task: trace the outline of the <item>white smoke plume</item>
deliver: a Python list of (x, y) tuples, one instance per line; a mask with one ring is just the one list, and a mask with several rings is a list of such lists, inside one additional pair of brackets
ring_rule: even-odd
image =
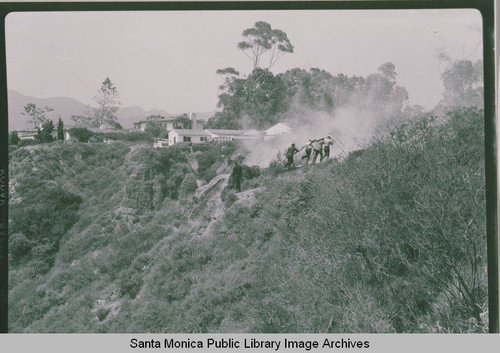
[[(355, 106), (340, 107), (332, 113), (310, 111), (298, 108), (290, 110), (283, 122), (291, 128), (291, 133), (280, 135), (265, 141), (245, 141), (244, 146), (249, 152), (245, 160), (246, 165), (257, 165), (262, 168), (267, 167), (272, 161), (277, 159), (278, 152), (283, 157), (288, 147), (294, 142), (298, 150), (311, 139), (321, 138), (331, 134), (336, 142), (332, 145), (330, 155), (336, 158), (342, 159), (349, 153), (367, 145), (373, 137), (380, 126), (388, 120), (367, 109)], [(305, 154), (303, 150), (298, 153), (299, 157)]]

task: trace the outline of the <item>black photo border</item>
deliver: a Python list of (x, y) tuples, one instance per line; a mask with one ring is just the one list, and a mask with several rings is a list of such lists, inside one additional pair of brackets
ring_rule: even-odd
[(336, 10), (348, 9), (352, 10), (395, 9), (476, 9), (482, 14), (483, 34), (484, 91), (485, 100), (484, 111), (486, 181), (488, 290), (489, 304), (489, 333), (499, 333), (499, 283), (498, 260), (498, 208), (497, 201), (498, 195), (496, 150), (496, 126), (495, 53), (494, 0), (467, 0), (383, 1), (373, 0), (371, 1), (281, 1), (183, 2), (0, 2), (0, 9), (0, 79), (0, 282), (0, 333), (8, 333), (8, 170), (8, 113), (5, 32), (5, 17), (12, 12), (22, 12), (101, 11), (191, 11), (206, 10), (210, 11), (233, 10)]

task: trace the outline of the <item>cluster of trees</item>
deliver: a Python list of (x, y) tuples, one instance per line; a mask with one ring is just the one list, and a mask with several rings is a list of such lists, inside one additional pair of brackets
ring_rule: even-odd
[(484, 107), (483, 65), (483, 61), (479, 60), (475, 62), (468, 60), (459, 60), (453, 61), (448, 57), (445, 58), (446, 66), (441, 75), (444, 87), (443, 98), (439, 103), (434, 110), (435, 113), (441, 113), (448, 108), (459, 107), (468, 107), (472, 106), (480, 108)]
[[(57, 135), (53, 137), (54, 126), (54, 122), (45, 116), (46, 113), (53, 111), (53, 109), (47, 106), (43, 107), (38, 107), (32, 103), (25, 104), (23, 115), (30, 117), (30, 122), (37, 131), (35, 138), (34, 143), (44, 143), (51, 142), (55, 139), (60, 140), (64, 140), (64, 125), (62, 119), (59, 118), (57, 126)], [(21, 141), (17, 131), (13, 131), (9, 137), (9, 143), (13, 145), (18, 145)]]
[[(153, 137), (158, 138), (165, 138), (169, 136), (162, 122), (158, 121), (164, 119), (164, 117), (159, 115), (152, 115), (147, 117), (148, 122), (145, 131)], [(174, 128), (183, 127), (187, 129), (191, 129), (192, 125), (192, 121), (191, 121), (186, 113), (173, 117), (173, 122)]]
[[(76, 126), (84, 128), (93, 127), (100, 127), (107, 124), (116, 128), (121, 128), (121, 126), (117, 121), (116, 113), (120, 105), (118, 92), (116, 88), (108, 77), (103, 82), (95, 98), (98, 107), (93, 109), (85, 116), (73, 115), (72, 118)], [(46, 143), (54, 141), (54, 139), (60, 140), (64, 140), (64, 124), (60, 116), (56, 127), (54, 126), (54, 122), (45, 115), (55, 110), (49, 106), (40, 107), (33, 103), (27, 103), (24, 107), (24, 112), (20, 113), (29, 118), (29, 122), (37, 132), (35, 139), (32, 143)], [(21, 141), (17, 132), (13, 131), (10, 135), (9, 142), (13, 145), (18, 145)], [(57, 134), (53, 137), (53, 133), (55, 128), (57, 129)]]
[(152, 142), (152, 138), (150, 134), (140, 131), (136, 131), (124, 133), (118, 132), (94, 132), (84, 127), (73, 127), (68, 130), (70, 134), (76, 141), (81, 142), (102, 142), (106, 139), (116, 141), (124, 141), (135, 142), (139, 141), (148, 142)]
[[(423, 112), (423, 107), (408, 105), (408, 91), (395, 83), (397, 75), (395, 65), (389, 62), (379, 66), (379, 72), (365, 77), (354, 76), (350, 77), (340, 74), (335, 76), (323, 70), (315, 68), (307, 70), (297, 68), (275, 75), (270, 70), (257, 67), (246, 78), (233, 68), (220, 69), (216, 72), (224, 78), (217, 105), (219, 109), (209, 121), (208, 126), (215, 128), (230, 128), (235, 129), (247, 127), (266, 128), (286, 118), (293, 109), (293, 114), (306, 116), (309, 111), (332, 112), (338, 108), (350, 105), (369, 110), (372, 114), (382, 116), (386, 119), (403, 115), (417, 115)], [(474, 63), (468, 60), (458, 60), (449, 63), (442, 75), (444, 87), (443, 98), (432, 112), (441, 115), (449, 108), (474, 106), (482, 109), (484, 103), (483, 80), (483, 68), (481, 59)]]
[[(232, 67), (216, 70), (223, 78), (223, 83), (220, 87), (217, 106), (219, 110), (208, 122), (208, 127), (221, 128), (266, 128), (284, 119), (293, 108), (294, 114), (309, 111), (322, 111), (331, 112), (340, 107), (350, 104), (390, 117), (401, 113), (403, 105), (408, 99), (408, 93), (404, 88), (396, 85), (396, 76), (395, 65), (389, 62), (379, 66), (379, 72), (365, 77), (348, 77), (342, 74), (335, 76), (323, 70), (315, 68), (307, 70), (297, 68), (275, 75), (269, 70), (283, 54), (292, 53), (294, 48), (284, 31), (273, 29), (267, 22), (257, 22), (254, 26), (243, 31), (244, 41), (238, 43), (238, 47), (253, 61), (253, 71), (245, 77)], [(265, 53), (269, 54), (269, 64), (263, 67), (259, 66)]]
[[(364, 77), (355, 76), (349, 77), (343, 74), (333, 75), (323, 70), (313, 68), (306, 70), (297, 68), (275, 75), (269, 70), (278, 59), (285, 54), (292, 53), (294, 48), (286, 34), (278, 29), (272, 29), (267, 22), (257, 22), (254, 26), (243, 31), (244, 41), (238, 43), (238, 47), (252, 60), (253, 70), (249, 75), (243, 75), (232, 67), (216, 70), (223, 78), (217, 104), (218, 110), (208, 123), (209, 128), (265, 128), (285, 119), (287, 114), (304, 115), (312, 111), (332, 112), (337, 108), (349, 105), (368, 110), (373, 114), (389, 119), (396, 116), (407, 115), (417, 115), (423, 111), (423, 107), (408, 105), (408, 93), (406, 89), (396, 84), (397, 75), (395, 65), (389, 61), (378, 68), (378, 72)], [(452, 60), (447, 56), (442, 56), (446, 64), (442, 73), (444, 88), (443, 99), (432, 112), (441, 116), (448, 108), (473, 106), (483, 108), (483, 65), (481, 60), (474, 63), (468, 60)], [(267, 53), (270, 64), (261, 66), (261, 60)]]
[(326, 71), (315, 68), (307, 70), (297, 68), (289, 70), (284, 73), (275, 75), (267, 69), (256, 68), (246, 77), (242, 77), (233, 67), (217, 71), (224, 76), (224, 82), (220, 87), (218, 106), (219, 110), (208, 123), (209, 126), (219, 128), (241, 128), (245, 127), (266, 128), (285, 119), (292, 108), (295, 114), (310, 111), (332, 112), (337, 108), (351, 104), (361, 108), (368, 109), (375, 114), (391, 117), (401, 114), (403, 106), (408, 99), (408, 94), (406, 90), (396, 84), (396, 73), (394, 63), (385, 63), (379, 67), (379, 73), (373, 74), (365, 78), (356, 76), (348, 77), (342, 74), (334, 76)]

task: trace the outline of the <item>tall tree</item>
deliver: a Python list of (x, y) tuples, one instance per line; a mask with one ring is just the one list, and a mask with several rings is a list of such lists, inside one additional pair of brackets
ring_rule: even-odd
[(270, 24), (266, 22), (260, 21), (255, 23), (254, 27), (245, 29), (242, 34), (245, 40), (238, 43), (238, 48), (242, 50), (244, 54), (252, 60), (253, 66), (254, 69), (258, 67), (263, 53), (270, 52), (270, 57), (267, 68), (271, 68), (281, 56), (287, 53), (293, 53), (294, 48), (288, 38), (286, 33), (278, 29), (272, 29)]
[(57, 132), (58, 140), (64, 140), (64, 125), (62, 120), (59, 116), (59, 120), (57, 126)]
[(10, 136), (10, 144), (14, 145), (18, 145), (20, 140), (17, 132), (15, 131), (13, 131)]
[(222, 91), (219, 95), (219, 100), (217, 105), (221, 110), (215, 114), (213, 118), (209, 120), (207, 126), (215, 128), (266, 128), (278, 122), (278, 114), (284, 112), (287, 106), (286, 94), (286, 90), (280, 75), (275, 76), (267, 69), (256, 68), (247, 78), (240, 78), (234, 69), (229, 68), (222, 70), (218, 70), (218, 73), (226, 75), (224, 84), (219, 87)]
[(483, 101), (484, 97), (483, 88), (483, 62), (480, 60), (474, 63), (468, 60), (458, 60), (451, 63), (445, 71), (443, 72), (442, 77), (444, 87), (443, 100), (441, 103), (446, 106), (453, 107), (466, 107), (470, 106), (483, 107)]
[(52, 120), (46, 120), (38, 130), (38, 132), (37, 139), (42, 143), (51, 142), (53, 141), (52, 134), (52, 133), (54, 129), (54, 124)]
[(395, 70), (395, 66), (392, 62), (389, 62), (382, 64), (378, 69), (384, 77), (391, 80), (395, 80), (397, 74)]
[(117, 118), (115, 114), (118, 110), (120, 106), (119, 95), (117, 89), (110, 79), (106, 78), (103, 82), (97, 94), (94, 99), (98, 105), (94, 113), (94, 119), (100, 128), (106, 123), (114, 126), (117, 124)]
[(165, 128), (160, 120), (164, 119), (165, 118), (159, 115), (152, 115), (147, 117), (148, 122), (144, 131), (148, 133), (152, 136), (156, 138), (161, 137), (161, 136), (166, 134), (166, 128)]
[(36, 104), (32, 103), (27, 103), (24, 107), (24, 112), (21, 113), (22, 115), (30, 117), (30, 122), (33, 126), (36, 129), (41, 127), (42, 125), (47, 119), (45, 115), (47, 113), (53, 111), (53, 109), (47, 106), (43, 107), (37, 107)]

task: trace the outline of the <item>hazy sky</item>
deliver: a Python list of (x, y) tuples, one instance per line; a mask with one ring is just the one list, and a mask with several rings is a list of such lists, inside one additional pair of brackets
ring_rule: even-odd
[(481, 18), (479, 12), (472, 10), (381, 10), (359, 11), (350, 10), (290, 11), (278, 11), (105, 12), (13, 13), (6, 18), (7, 87), (23, 94), (40, 98), (62, 96), (74, 97), (84, 103), (91, 103), (102, 81), (108, 76), (118, 89), (123, 106), (140, 106), (145, 109), (164, 109), (172, 113), (215, 110), (221, 78), (215, 73), (218, 68), (232, 67), (244, 74), (248, 74), (252, 67), (251, 61), (237, 48), (243, 30), (254, 25), (255, 21), (265, 21), (286, 32), (295, 49), (294, 53), (283, 56), (271, 70), (276, 74), (295, 67), (306, 69), (316, 67), (334, 74), (359, 75), (364, 76), (376, 72), (381, 64), (390, 61), (396, 65), (398, 84), (407, 88), (411, 103), (431, 108), (441, 99), (442, 87), (439, 71), (443, 69), (436, 56), (443, 49), (454, 59), (482, 59)]

